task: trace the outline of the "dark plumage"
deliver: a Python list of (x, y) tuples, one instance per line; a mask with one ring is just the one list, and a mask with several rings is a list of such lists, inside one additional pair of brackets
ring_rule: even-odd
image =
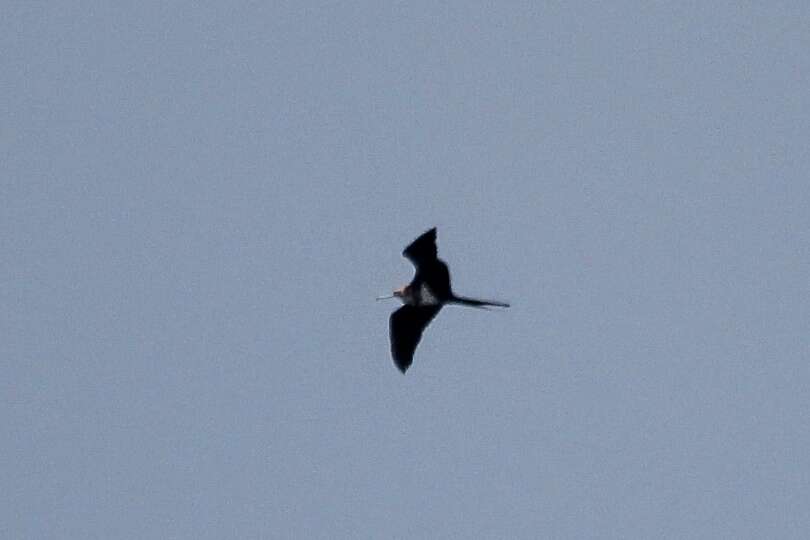
[(432, 228), (420, 236), (404, 249), (403, 255), (413, 263), (416, 269), (415, 275), (410, 284), (394, 292), (394, 296), (400, 298), (405, 305), (391, 314), (389, 325), (392, 357), (396, 366), (404, 373), (412, 365), (413, 356), (424, 330), (445, 304), (457, 304), (483, 308), (490, 306), (509, 307), (507, 303), (474, 299), (456, 296), (452, 291), (448, 266), (437, 257), (436, 236), (436, 229)]
[(433, 306), (420, 306), (404, 305), (391, 314), (389, 324), (392, 356), (395, 364), (401, 372), (405, 373), (412, 363), (414, 353), (425, 328), (441, 309), (441, 305)]

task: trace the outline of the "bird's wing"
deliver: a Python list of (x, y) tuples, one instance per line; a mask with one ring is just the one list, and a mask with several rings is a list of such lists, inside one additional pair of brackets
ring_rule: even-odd
[(403, 375), (412, 363), (414, 353), (425, 328), (441, 309), (441, 305), (419, 306), (404, 305), (390, 315), (390, 331), (391, 351), (394, 362)]
[(443, 301), (452, 297), (449, 271), (446, 264), (437, 257), (436, 234), (436, 228), (434, 227), (421, 235), (404, 249), (403, 255), (411, 261), (416, 268), (415, 283), (426, 283), (434, 296)]
[(453, 297), (452, 293), (450, 275), (447, 265), (440, 259), (437, 258), (429, 264), (419, 266), (416, 274), (418, 281), (427, 285), (433, 295), (441, 301), (446, 301)]
[(403, 256), (407, 258), (418, 268), (426, 263), (430, 263), (437, 258), (436, 236), (436, 228), (434, 227), (421, 235), (404, 249)]

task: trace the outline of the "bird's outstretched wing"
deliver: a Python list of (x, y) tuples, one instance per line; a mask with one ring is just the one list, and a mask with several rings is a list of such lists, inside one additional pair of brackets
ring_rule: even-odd
[(391, 314), (389, 323), (390, 329), (391, 352), (394, 362), (403, 375), (412, 363), (414, 353), (425, 328), (441, 309), (441, 305), (419, 306), (405, 305)]
[(412, 283), (421, 286), (422, 282), (428, 285), (432, 294), (442, 301), (446, 301), (452, 297), (449, 271), (446, 264), (437, 257), (436, 234), (435, 226), (420, 236), (404, 249), (403, 255), (411, 261), (416, 268), (416, 274)]
[(409, 259), (418, 269), (419, 267), (436, 260), (437, 256), (436, 237), (436, 228), (434, 227), (421, 235), (404, 249), (403, 256)]

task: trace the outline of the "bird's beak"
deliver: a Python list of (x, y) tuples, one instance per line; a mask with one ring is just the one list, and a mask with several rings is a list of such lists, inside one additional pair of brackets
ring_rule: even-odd
[(377, 301), (387, 299), (393, 298), (396, 297), (392, 294), (393, 295), (380, 296), (376, 298)]

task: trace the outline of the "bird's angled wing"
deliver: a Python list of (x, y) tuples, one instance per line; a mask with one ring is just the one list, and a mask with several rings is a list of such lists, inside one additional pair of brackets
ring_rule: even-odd
[(391, 351), (394, 362), (403, 375), (412, 363), (414, 353), (425, 328), (441, 309), (441, 305), (420, 306), (404, 305), (390, 315), (390, 331)]
[(436, 235), (436, 228), (434, 227), (421, 235), (404, 249), (402, 254), (407, 258), (418, 268), (426, 263), (432, 262), (437, 258)]

